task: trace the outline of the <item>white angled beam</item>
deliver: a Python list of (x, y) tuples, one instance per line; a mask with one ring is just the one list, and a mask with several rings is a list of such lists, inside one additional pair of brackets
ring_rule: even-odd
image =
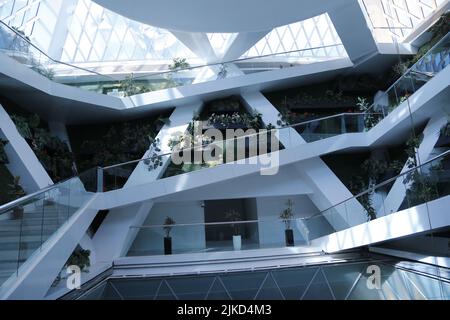
[(218, 59), (209, 41), (208, 36), (204, 33), (181, 32), (179, 31), (171, 31), (173, 35), (177, 38), (194, 53), (200, 58), (204, 60), (208, 63), (210, 62), (214, 62)]
[(349, 56), (353, 63), (357, 63), (366, 56), (379, 51), (377, 45), (371, 31), (368, 26), (363, 10), (358, 2), (359, 1), (348, 1), (346, 4), (338, 8), (330, 10), (328, 13), (339, 36)]
[(229, 61), (237, 59), (240, 57), (251, 48), (260, 40), (272, 30), (265, 30), (267, 31), (253, 32), (243, 32), (239, 33), (230, 45), (223, 57), (223, 61)]

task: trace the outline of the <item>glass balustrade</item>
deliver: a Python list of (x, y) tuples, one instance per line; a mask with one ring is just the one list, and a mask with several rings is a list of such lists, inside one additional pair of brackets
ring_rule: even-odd
[[(284, 69), (317, 62), (317, 59), (311, 58), (317, 50), (335, 48), (337, 52), (342, 51), (343, 44), (318, 47), (239, 59), (225, 62), (171, 69), (167, 66), (167, 70), (152, 72), (153, 73), (139, 71), (117, 75), (105, 75), (101, 67), (91, 68), (78, 66), (58, 61), (49, 56), (37, 47), (23, 34), (0, 21), (0, 51), (48, 78), (56, 82), (78, 87), (87, 90), (118, 97), (125, 97), (153, 91), (235, 77), (255, 73)], [(344, 57), (337, 55), (325, 58), (330, 61)], [(112, 69), (106, 66), (105, 69)]]
[[(309, 250), (314, 252), (314, 246), (310, 247), (312, 240), (340, 231), (404, 210), (422, 205), (450, 194), (450, 150), (440, 156), (349, 199), (317, 214), (307, 217), (295, 217), (291, 219), (253, 220), (246, 220), (240, 219), (249, 214), (243, 214), (235, 221), (197, 222), (189, 220), (185, 222), (176, 222), (172, 224), (164, 225), (164, 217), (159, 221), (154, 217), (154, 223), (141, 226), (135, 226), (131, 228), (137, 236), (127, 255), (134, 256), (161, 255), (165, 253), (164, 237), (171, 237), (171, 254), (200, 253), (271, 248), (284, 248), (289, 244)], [(292, 243), (288, 242), (285, 229), (292, 230)], [(426, 206), (419, 210), (426, 210), (427, 215), (430, 207)], [(224, 217), (225, 213), (215, 215)], [(390, 189), (393, 194), (388, 194), (390, 184)]]
[[(278, 220), (266, 220), (222, 221), (205, 223), (201, 222), (177, 223), (173, 225), (163, 225), (164, 219), (151, 225), (139, 226), (130, 228), (138, 235), (126, 256), (134, 256), (163, 255), (169, 250), (171, 254), (202, 253), (242, 250), (285, 248), (287, 244), (286, 235), (286, 221), (289, 221), (289, 228), (292, 232), (291, 242), (288, 242), (289, 246), (304, 246), (306, 251), (312, 252), (313, 250), (306, 247), (309, 243), (308, 232), (300, 219)], [(170, 236), (170, 244), (167, 244), (167, 237)], [(224, 216), (223, 213), (216, 216)]]
[(96, 181), (97, 170), (93, 169), (88, 171), (68, 180), (55, 185), (33, 195), (24, 197), (6, 205), (0, 207), (0, 285), (12, 276), (18, 276), (20, 272), (20, 266), (28, 260), (32, 255), (41, 250), (44, 244), (60, 227), (64, 225), (77, 210), (91, 197), (92, 193), (86, 190), (84, 183), (91, 184), (91, 181)]
[(312, 142), (347, 133), (354, 133), (366, 131), (365, 122), (366, 113), (345, 113), (276, 129), (265, 129), (258, 131), (243, 131), (241, 135), (231, 139), (226, 139), (210, 136), (208, 130), (201, 134), (194, 137), (183, 137), (184, 141), (189, 140), (188, 144), (182, 143), (172, 148), (173, 152), (167, 153), (155, 152), (152, 147), (142, 159), (102, 168), (103, 184), (101, 190), (106, 191), (116, 190), (127, 186), (145, 183), (161, 178), (165, 178), (233, 162), (250, 165), (262, 165), (260, 157), (266, 155), (270, 158), (277, 151), (297, 146), (308, 142)]
[[(327, 223), (331, 226), (333, 231), (341, 231), (397, 212), (428, 203), (434, 200), (448, 196), (450, 193), (450, 150), (441, 155), (396, 177), (390, 179), (358, 195), (328, 209), (315, 216), (305, 219), (304, 222), (309, 229), (313, 229), (317, 219), (323, 221), (324, 217)], [(331, 234), (325, 231), (317, 234), (317, 238), (323, 236)], [(429, 206), (423, 208), (430, 216)]]

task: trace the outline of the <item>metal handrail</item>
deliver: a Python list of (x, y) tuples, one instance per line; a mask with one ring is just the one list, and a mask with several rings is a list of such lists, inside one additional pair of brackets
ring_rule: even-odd
[[(155, 76), (178, 72), (183, 71), (193, 70), (194, 69), (208, 67), (227, 64), (236, 63), (249, 60), (281, 55), (294, 53), (321, 49), (340, 46), (344, 44), (340, 43), (338, 44), (330, 45), (287, 51), (282, 52), (250, 57), (242, 58), (220, 62), (218, 62), (183, 68), (154, 73), (151, 74), (151, 76)], [(81, 70), (90, 73), (100, 76), (106, 77), (112, 80), (117, 81), (121, 80), (116, 79), (111, 76), (102, 74), (98, 72), (80, 67), (64, 62), (55, 59), (49, 56), (49, 55), (39, 48), (28, 39), (1, 20), (0, 19), (0, 24), (6, 26), (10, 31), (14, 33), (18, 36), (23, 40), (32, 46), (50, 60), (57, 64), (61, 64)], [(133, 77), (134, 80), (150, 76), (148, 75), (139, 76)]]
[[(163, 75), (165, 74), (174, 73), (182, 71), (187, 71), (199, 68), (224, 65), (227, 64), (237, 63), (245, 61), (275, 56), (300, 52), (315, 50), (340, 46), (344, 46), (341, 42), (340, 44), (328, 45), (317, 47), (308, 48), (288, 51), (257, 56), (241, 58), (220, 62), (211, 63), (197, 66), (193, 66), (179, 69), (165, 71), (156, 73), (152, 73), (151, 76)], [(145, 75), (143, 76), (137, 76), (133, 78), (134, 80), (146, 77), (149, 75)]]
[(1, 24), (6, 27), (17, 36), (37, 50), (46, 57), (53, 62), (57, 64), (61, 64), (64, 65), (80, 70), (100, 76), (110, 78), (111, 80), (118, 81), (118, 80), (113, 78), (110, 76), (99, 73), (95, 71), (76, 66), (68, 63), (57, 60), (51, 57), (46, 53), (34, 44), (28, 39), (24, 36), (8, 25), (1, 20), (0, 19), (0, 24)]
[[(286, 219), (273, 219), (259, 220), (261, 219), (254, 220), (232, 221), (213, 222), (207, 223), (188, 223), (169, 225), (169, 227), (199, 226), (205, 226), (224, 225), (237, 224), (260, 223), (280, 222), (291, 221), (302, 221), (311, 219), (324, 214), (327, 211), (342, 204), (343, 203), (353, 199), (357, 198), (389, 183), (396, 180), (400, 177), (408, 174), (418, 169), (423, 166), (428, 164), (440, 158), (442, 158), (450, 154), (450, 150), (428, 160), (422, 164), (406, 171), (392, 178), (388, 179), (383, 182), (372, 187), (360, 193), (337, 204), (332, 206), (327, 209), (306, 217)], [(130, 228), (138, 229), (142, 229), (161, 228), (168, 227), (168, 225), (143, 225), (139, 226), (130, 226)]]
[(419, 165), (409, 169), (402, 173), (401, 173), (394, 177), (388, 179), (376, 185), (375, 185), (360, 193), (347, 199), (335, 204), (328, 208), (318, 213), (314, 214), (306, 219), (312, 218), (316, 216), (321, 215), (325, 212), (342, 204), (353, 199), (360, 197), (367, 194), (396, 180), (401, 177), (409, 174), (432, 162), (445, 157), (450, 154), (450, 150), (447, 150), (439, 155), (434, 157)]
[(93, 170), (95, 170), (95, 168), (91, 168), (75, 176), (65, 179), (64, 180), (57, 183), (44, 188), (20, 198), (0, 206), (0, 215), (8, 211), (17, 206), (27, 202), (41, 195), (54, 189), (58, 188), (63, 184), (73, 179), (78, 178), (89, 172)]
[[(429, 55), (433, 50), (439, 46), (450, 37), (450, 32), (449, 32), (439, 41), (431, 48), (417, 61), (398, 79), (384, 92), (386, 93), (390, 91), (390, 90), (394, 88), (395, 90), (395, 86), (407, 76), (407, 74), (415, 72), (417, 70), (413, 70), (422, 60), (429, 56)], [(367, 109), (368, 110), (373, 109), (375, 106), (375, 102)]]
[[(348, 115), (355, 116), (362, 115), (366, 115), (366, 113), (342, 113), (334, 115), (319, 118), (303, 122), (277, 127), (279, 128), (270, 129), (262, 132), (258, 132), (240, 137), (236, 137), (232, 139), (228, 139), (214, 142), (210, 144), (219, 143), (226, 143), (230, 141), (235, 141), (239, 139), (247, 139), (251, 137), (260, 135), (269, 132), (290, 128), (294, 128), (300, 126), (306, 125), (311, 123), (336, 118), (342, 117)], [(176, 152), (194, 151), (205, 147), (202, 145), (191, 147), (192, 148), (186, 148), (179, 150), (167, 153), (129, 161), (105, 167), (102, 167), (102, 170), (107, 170), (122, 166), (140, 162), (157, 158), (171, 155)], [(382, 115), (382, 113), (372, 113), (377, 114)]]

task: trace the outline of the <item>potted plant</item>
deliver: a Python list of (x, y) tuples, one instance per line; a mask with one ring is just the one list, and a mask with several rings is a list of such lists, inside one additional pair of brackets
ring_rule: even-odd
[(164, 228), (163, 228), (165, 232), (164, 243), (164, 253), (165, 255), (169, 255), (172, 254), (172, 238), (170, 237), (170, 233), (172, 229), (176, 222), (170, 217), (166, 217), (165, 221), (164, 222)]
[[(26, 195), (20, 184), (20, 178), (21, 177), (18, 176), (14, 177), (13, 183), (9, 185), (9, 186), (11, 190), (9, 194), (11, 195), (13, 199), (11, 200), (15, 200), (20, 198)], [(23, 206), (19, 205), (13, 208), (11, 219), (12, 218), (14, 220), (18, 220), (22, 219), (24, 213), (24, 209)]]
[(90, 265), (90, 250), (85, 250), (80, 247), (78, 247), (71, 255), (68, 260), (66, 264), (66, 267), (73, 265), (75, 265), (79, 267), (81, 272), (86, 271), (86, 269), (91, 266)]
[(282, 211), (280, 215), (280, 219), (284, 222), (285, 226), (285, 238), (286, 246), (294, 246), (294, 238), (293, 231), (291, 227), (291, 222), (294, 216), (293, 211), (293, 202), (290, 198), (286, 203), (287, 208)]
[[(239, 231), (240, 231), (239, 225), (240, 224), (236, 223), (229, 224), (233, 230), (233, 246), (234, 250), (241, 250), (242, 244), (242, 239)], [(240, 213), (238, 211), (234, 210), (229, 210), (225, 215), (227, 220), (234, 222), (242, 221), (242, 217)]]

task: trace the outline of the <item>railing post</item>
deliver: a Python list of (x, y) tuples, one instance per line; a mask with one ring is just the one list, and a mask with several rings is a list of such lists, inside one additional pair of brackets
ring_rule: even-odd
[(103, 168), (101, 167), (97, 167), (97, 191), (98, 193), (102, 193), (104, 189), (104, 181)]

